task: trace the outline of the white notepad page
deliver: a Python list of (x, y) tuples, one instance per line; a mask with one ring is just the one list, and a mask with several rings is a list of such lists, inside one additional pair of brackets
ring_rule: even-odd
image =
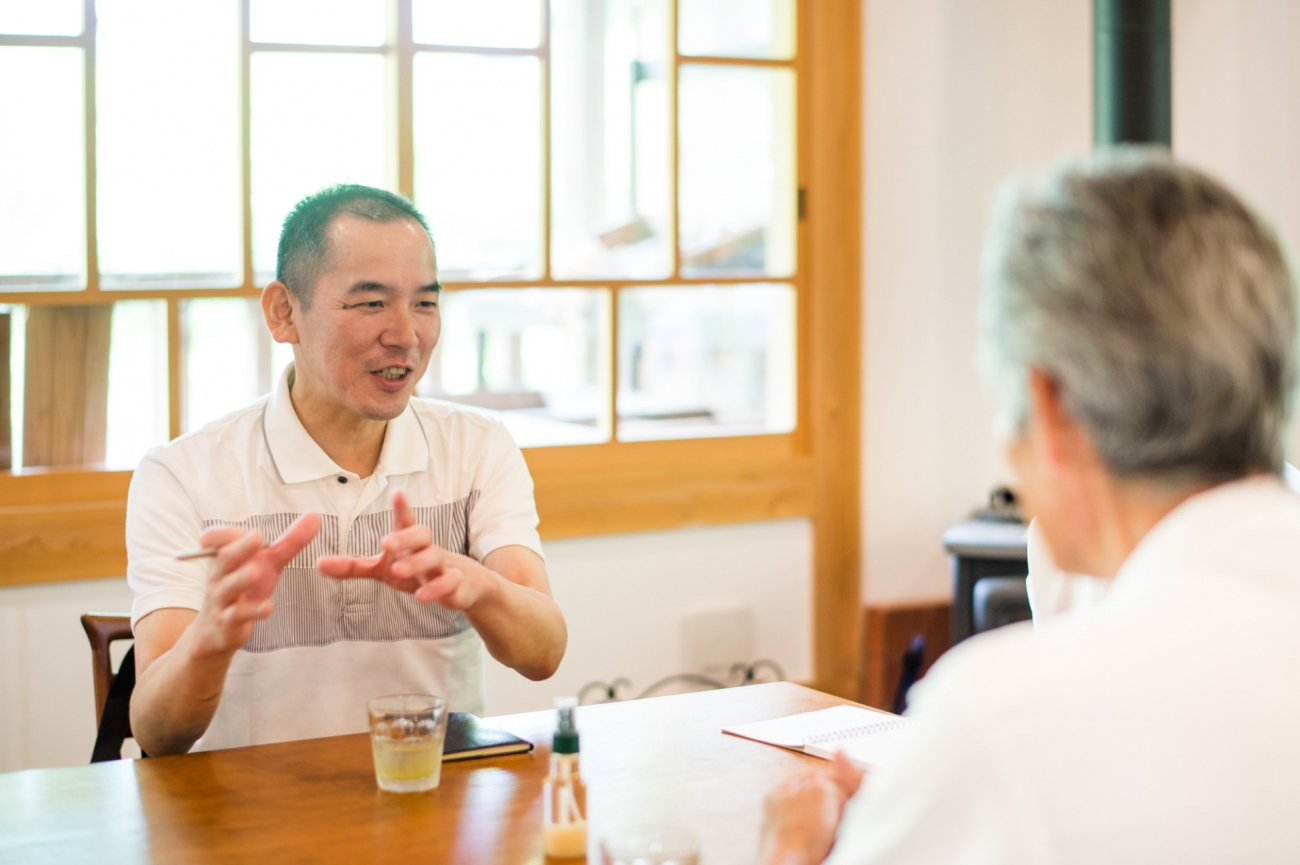
[(827, 709), (793, 715), (767, 721), (732, 726), (722, 729), (725, 733), (800, 751), (826, 759), (832, 758), (836, 751), (843, 750), (852, 761), (861, 766), (879, 766), (891, 759), (913, 723), (911, 719), (852, 706), (838, 706)]

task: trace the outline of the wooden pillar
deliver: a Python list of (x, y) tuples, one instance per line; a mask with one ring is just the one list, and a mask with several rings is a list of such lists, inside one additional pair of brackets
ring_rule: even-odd
[(2, 312), (0, 316), (0, 471), (8, 471), (12, 469), (11, 388), (11, 373), (10, 360), (12, 315), (8, 312)]
[(68, 307), (30, 307), (27, 318), (24, 400), (23, 466), (63, 466), (102, 463), (105, 458), (107, 411), (108, 367), (112, 309), (111, 305)]
[(811, 120), (807, 145), (808, 190), (806, 205), (809, 231), (806, 270), (814, 287), (809, 317), (810, 433), (816, 458), (814, 535), (813, 648), (815, 678), (820, 689), (851, 699), (858, 695), (861, 656), (860, 605), (861, 291), (861, 27), (861, 0), (818, 0), (804, 3), (806, 31), (800, 46), (808, 63), (804, 92)]

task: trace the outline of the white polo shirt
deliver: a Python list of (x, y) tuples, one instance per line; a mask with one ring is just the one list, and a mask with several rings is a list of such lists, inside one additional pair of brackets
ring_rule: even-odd
[(205, 529), (225, 524), (258, 530), (270, 544), (302, 513), (319, 512), (323, 524), (315, 539), (286, 567), (274, 593), (274, 614), (257, 624), (250, 640), (232, 659), (219, 709), (194, 751), (360, 732), (367, 728), (365, 701), (382, 694), (419, 692), (447, 696), (454, 711), (484, 711), (482, 642), (462, 614), (369, 580), (337, 581), (317, 574), (314, 564), (321, 555), (378, 556), (382, 538), (392, 531), (391, 493), (403, 490), (419, 522), (429, 527), (438, 546), (481, 560), (496, 548), (518, 544), (542, 555), (531, 479), (519, 449), (499, 421), (437, 402), (413, 398), (404, 412), (389, 423), (376, 471), (366, 479), (340, 468), (320, 448), (300, 423), (289, 397), (290, 364), (270, 396), (148, 453), (132, 477), (127, 513), (128, 581), (134, 593), (132, 624), (159, 608), (201, 608), (208, 563), (175, 561), (174, 552), (196, 547)]
[(989, 865), (1294, 863), (1300, 861), (1300, 822), (1295, 815), (1300, 776), (1300, 689), (1294, 684), (1300, 665), (1300, 499), (1275, 478), (1256, 478), (1217, 486), (1180, 504), (1143, 538), (1097, 603), (1045, 621), (1035, 635), (1027, 622), (974, 637), (946, 654), (915, 688), (909, 712), (918, 718), (915, 734), (895, 761), (871, 773), (844, 812), (831, 865), (926, 863)]

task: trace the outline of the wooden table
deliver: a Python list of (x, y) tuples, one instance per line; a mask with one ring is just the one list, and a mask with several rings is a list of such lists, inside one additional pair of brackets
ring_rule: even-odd
[[(494, 717), (494, 722), (537, 744), (534, 753), (445, 764), (439, 789), (421, 794), (390, 794), (377, 790), (367, 735), (354, 735), (154, 759), (0, 774), (0, 863), (158, 862), (375, 863), (395, 862), (541, 863), (542, 785), (547, 774), (553, 711)], [(590, 861), (598, 860), (596, 838), (609, 826), (630, 823), (668, 823), (693, 829), (701, 836), (704, 864), (754, 861), (763, 795), (784, 776), (820, 761), (796, 753), (720, 733), (721, 727), (841, 704), (846, 701), (787, 682), (579, 708), (583, 772), (589, 783)]]

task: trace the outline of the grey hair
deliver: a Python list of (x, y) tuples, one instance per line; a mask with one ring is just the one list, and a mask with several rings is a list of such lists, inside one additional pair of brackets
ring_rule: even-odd
[(1291, 268), (1276, 235), (1224, 185), (1152, 148), (1123, 147), (1060, 163), (1040, 176), (1012, 180), (1000, 193), (985, 246), (980, 316), (984, 367), (999, 400), (1004, 434), (1025, 428), (1029, 369), (1042, 369), (1061, 390), (1063, 408), (1087, 431), (1107, 468), (1118, 477), (1175, 482), (1219, 482), (1261, 471), (1280, 472), (1283, 462), (1282, 440), (1296, 380), (1297, 301)]

